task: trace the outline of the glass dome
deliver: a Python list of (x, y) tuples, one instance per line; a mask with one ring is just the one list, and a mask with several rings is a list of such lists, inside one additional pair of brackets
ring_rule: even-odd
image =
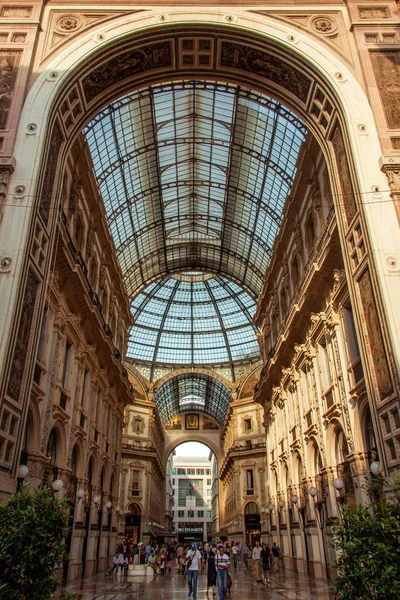
[(184, 364), (189, 365), (224, 364), (251, 359), (259, 355), (256, 326), (252, 322), (256, 307), (255, 303), (251, 296), (238, 285), (223, 277), (206, 273), (186, 272), (157, 280), (148, 286), (134, 298), (130, 307), (135, 321), (130, 331), (127, 357), (138, 362), (144, 361), (159, 365), (163, 364), (167, 365)]

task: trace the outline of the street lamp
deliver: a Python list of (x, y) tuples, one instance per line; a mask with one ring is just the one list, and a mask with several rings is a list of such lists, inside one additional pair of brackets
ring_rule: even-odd
[(79, 502), (85, 495), (85, 490), (81, 488), (77, 490), (76, 494), (77, 502)]
[(17, 474), (17, 491), (20, 490), (20, 489), (23, 484), (23, 483), (29, 472), (28, 466), (21, 464), (18, 469)]
[(335, 478), (333, 481), (333, 485), (336, 490), (339, 491), (339, 496), (336, 495), (335, 497), (338, 504), (341, 505), (344, 503), (344, 497), (342, 493), (342, 491), (344, 487), (344, 481), (340, 478)]
[(326, 506), (325, 499), (318, 500), (318, 491), (316, 487), (310, 487), (308, 492), (311, 497), (313, 501), (316, 516), (317, 520), (321, 533), (324, 557), (325, 565), (325, 569), (327, 578), (329, 578), (328, 565), (324, 532), (325, 525), (326, 519)]
[(63, 481), (59, 479), (56, 479), (52, 484), (52, 488), (54, 491), (55, 492), (59, 492), (64, 486)]
[(373, 475), (378, 476), (379, 474), (381, 469), (379, 461), (374, 461), (370, 466), (370, 470)]
[(292, 504), (297, 507), (297, 509), (299, 516), (300, 527), (303, 533), (305, 551), (306, 555), (306, 561), (307, 573), (309, 573), (309, 552), (305, 530), (305, 523), (306, 505), (306, 501), (305, 497), (300, 498), (300, 504), (299, 502), (299, 498), (295, 493), (291, 497)]

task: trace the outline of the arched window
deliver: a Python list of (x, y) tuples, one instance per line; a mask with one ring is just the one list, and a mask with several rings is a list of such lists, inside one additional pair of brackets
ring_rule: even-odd
[(307, 220), (305, 228), (306, 230), (306, 239), (308, 248), (311, 249), (314, 243), (315, 237), (315, 228), (313, 216), (314, 215), (310, 214)]
[(336, 430), (335, 445), (335, 454), (336, 464), (344, 463), (347, 459), (347, 456), (349, 453), (347, 441), (342, 428), (339, 425)]
[(77, 453), (76, 446), (75, 446), (72, 453), (71, 460), (71, 473), (73, 477), (76, 477), (77, 467)]
[(136, 504), (130, 504), (128, 507), (128, 513), (131, 515), (135, 515), (139, 516), (141, 515), (141, 511), (140, 506), (139, 506)]
[(54, 429), (50, 432), (47, 448), (46, 455), (49, 461), (49, 465), (56, 466), (57, 458), (57, 444), (56, 435)]
[[(377, 454), (377, 448), (376, 441), (372, 419), (371, 412), (369, 406), (368, 406), (365, 412), (365, 415), (363, 431), (363, 439), (365, 451), (369, 452), (373, 452)], [(376, 460), (376, 456), (372, 457), (371, 455), (371, 459)]]
[(257, 504), (253, 502), (251, 502), (247, 504), (245, 508), (245, 515), (255, 514), (259, 514), (259, 510)]

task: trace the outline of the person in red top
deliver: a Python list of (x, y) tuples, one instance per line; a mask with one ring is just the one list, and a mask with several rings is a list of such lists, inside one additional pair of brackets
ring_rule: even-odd
[(217, 571), (218, 584), (218, 588), (219, 596), (220, 600), (225, 600), (227, 592), (227, 583), (228, 571), (230, 564), (230, 560), (228, 556), (224, 551), (224, 546), (221, 544), (219, 544), (216, 557), (215, 558), (215, 564)]

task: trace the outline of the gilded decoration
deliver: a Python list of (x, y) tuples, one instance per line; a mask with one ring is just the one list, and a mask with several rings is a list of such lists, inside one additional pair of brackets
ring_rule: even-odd
[(263, 77), (279, 86), (284, 88), (305, 103), (311, 86), (311, 79), (272, 53), (258, 50), (249, 46), (228, 41), (221, 41), (220, 67), (225, 68), (243, 70)]
[(8, 117), (13, 95), (18, 72), (18, 67), (20, 62), (22, 51), (20, 50), (0, 50), (0, 129), (5, 129), (7, 125)]
[(11, 364), (10, 377), (7, 389), (7, 395), (17, 401), (19, 397), (22, 383), (24, 368), (29, 346), (29, 340), (39, 282), (33, 272), (29, 269), (21, 313), (21, 319), (19, 325), (13, 359)]
[(82, 83), (86, 101), (90, 102), (109, 87), (114, 85), (126, 79), (134, 76), (146, 71), (154, 70), (173, 66), (172, 49), (172, 41), (156, 42), (150, 45), (125, 52), (118, 56), (112, 58), (95, 69), (84, 79)]
[(400, 129), (400, 50), (382, 50), (380, 51), (371, 51), (371, 60), (373, 67), (377, 84), (384, 110), (387, 122), (389, 128), (394, 129)]

